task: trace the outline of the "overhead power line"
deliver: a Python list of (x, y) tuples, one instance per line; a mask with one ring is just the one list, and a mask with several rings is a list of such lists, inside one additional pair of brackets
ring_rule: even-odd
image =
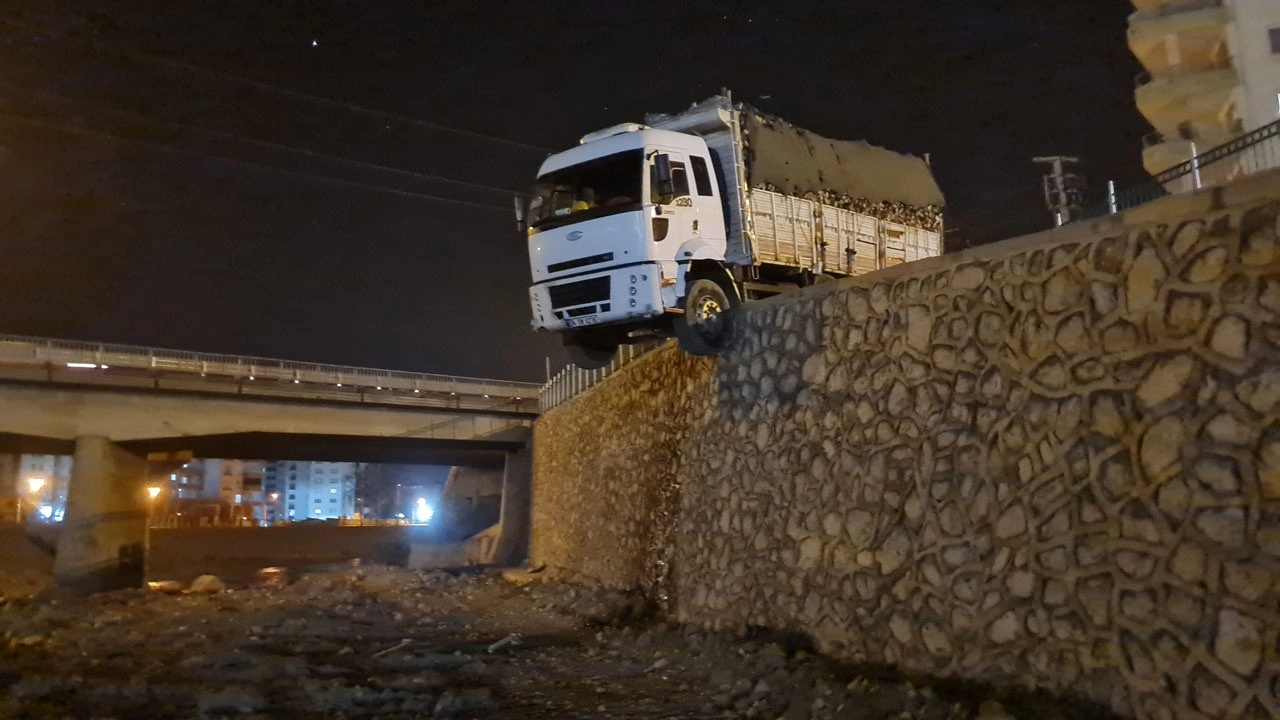
[(180, 129), (204, 133), (237, 142), (269, 148), (274, 150), (328, 160), (357, 167), (391, 173), (423, 180), (509, 195), (528, 196), (525, 192), (397, 168), (273, 142), (158, 117), (88, 101), (71, 98), (54, 93), (46, 93), (69, 103), (84, 105), (130, 117), (145, 122), (168, 126)]
[(24, 124), (58, 130), (72, 134), (105, 138), (118, 142), (139, 145), (163, 151), (243, 165), (272, 172), (318, 181), (350, 186), (407, 197), (417, 198), (435, 202), (453, 204), (503, 212), (511, 212), (511, 208), (402, 190), (344, 179), (281, 168), (236, 158), (198, 152), (154, 142), (123, 137), (107, 132), (71, 126), (6, 110), (0, 108), (0, 117)]
[(218, 76), (267, 91), (372, 115), (384, 119), (394, 120), (434, 130), (541, 152), (552, 152), (550, 149), (524, 142), (455, 127), (363, 106), (347, 101), (319, 96), (228, 72), (204, 67), (166, 57), (120, 47), (91, 38), (80, 37), (59, 29), (25, 23), (6, 18), (0, 18), (0, 25), (8, 25), (26, 30), (56, 35), (91, 44), (105, 49), (186, 70)]

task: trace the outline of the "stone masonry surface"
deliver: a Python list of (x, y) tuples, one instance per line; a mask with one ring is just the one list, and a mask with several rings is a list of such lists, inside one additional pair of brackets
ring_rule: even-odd
[(1119, 713), (1142, 718), (1272, 718), (1280, 714), (1280, 251), (1276, 200), (1255, 201), (1178, 218), (1175, 210), (1111, 233), (1051, 233), (827, 285), (746, 308), (736, 317), (734, 346), (715, 363), (661, 350), (541, 418), (536, 429), (533, 562), (563, 576), (613, 588), (645, 588), (681, 621), (717, 629), (763, 626), (807, 632), (827, 654), (854, 661), (895, 664), (910, 671), (1048, 690), (1102, 703)]
[[(573, 411), (555, 414), (557, 420), (535, 426), (533, 528), (555, 528), (555, 532), (533, 532), (530, 557), (547, 559), (561, 577), (611, 589), (643, 588), (670, 611), (670, 558), (678, 508), (678, 471), (695, 409), (709, 395), (714, 363), (673, 352), (656, 352), (641, 359), (609, 383), (623, 382), (625, 392), (588, 393), (572, 401)], [(553, 485), (538, 482), (555, 477)]]

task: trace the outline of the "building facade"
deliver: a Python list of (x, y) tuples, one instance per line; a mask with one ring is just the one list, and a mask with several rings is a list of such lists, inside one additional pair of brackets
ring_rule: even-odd
[[(1146, 70), (1137, 78), (1136, 106), (1156, 130), (1144, 140), (1143, 165), (1154, 175), (1191, 159), (1193, 153), (1201, 153), (1280, 119), (1280, 3), (1275, 0), (1133, 0), (1136, 10), (1129, 18), (1128, 40), (1130, 48)], [(1232, 173), (1230, 168), (1219, 169), (1224, 181)]]
[(346, 462), (281, 461), (268, 463), (264, 466), (262, 486), (266, 499), (265, 519), (270, 522), (307, 520), (312, 519), (326, 520), (352, 516), (355, 512), (355, 483), (358, 464)]
[(1136, 98), (1139, 111), (1156, 130), (1144, 140), (1143, 161), (1149, 173), (1157, 174), (1191, 159), (1194, 151), (1203, 152), (1280, 119), (1280, 4), (1273, 0), (1132, 0), (1137, 11), (1129, 16), (1129, 48), (1146, 69), (1138, 76)]
[(54, 455), (22, 455), (18, 457), (15, 494), (20, 498), (26, 509), (24, 514), (29, 516), (33, 514), (43, 521), (61, 521), (64, 517), (73, 461), (72, 456)]

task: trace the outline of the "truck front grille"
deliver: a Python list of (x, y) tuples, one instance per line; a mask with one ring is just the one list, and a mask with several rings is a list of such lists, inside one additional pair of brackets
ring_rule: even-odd
[(564, 271), (588, 266), (612, 261), (615, 255), (611, 253), (604, 253), (563, 262), (548, 265), (547, 269), (549, 273), (556, 273)]
[(555, 309), (608, 301), (610, 297), (610, 280), (609, 276), (604, 276), (575, 282), (548, 286), (552, 308)]

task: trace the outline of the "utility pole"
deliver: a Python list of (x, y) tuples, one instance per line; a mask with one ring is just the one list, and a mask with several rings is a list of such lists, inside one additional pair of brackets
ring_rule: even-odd
[(1080, 208), (1080, 190), (1082, 186), (1082, 178), (1076, 174), (1066, 172), (1065, 166), (1070, 163), (1079, 163), (1079, 158), (1067, 156), (1047, 156), (1033, 158), (1033, 162), (1051, 165), (1051, 172), (1043, 177), (1043, 188), (1046, 204), (1050, 212), (1054, 214), (1055, 224), (1059, 226), (1070, 222), (1072, 211)]

